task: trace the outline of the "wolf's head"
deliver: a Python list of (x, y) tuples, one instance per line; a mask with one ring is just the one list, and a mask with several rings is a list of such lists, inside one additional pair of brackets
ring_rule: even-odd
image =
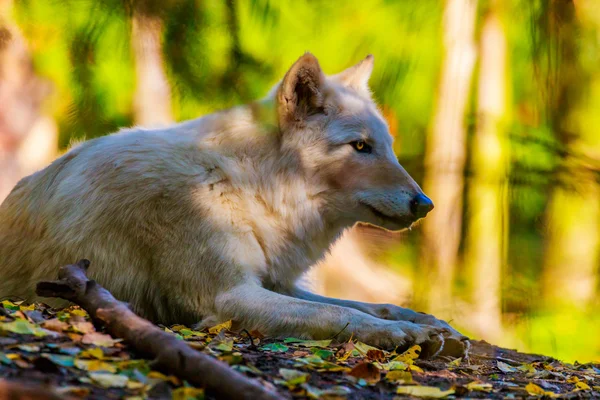
[(283, 148), (297, 153), (317, 197), (322, 200), (324, 211), (332, 222), (350, 225), (358, 221), (370, 223), (392, 230), (398, 230), (408, 227), (417, 220), (424, 217), (433, 207), (433, 203), (422, 191), (418, 185), (399, 163), (392, 149), (393, 140), (386, 123), (371, 96), (368, 86), (368, 81), (373, 68), (373, 57), (369, 55), (358, 64), (336, 75), (324, 76), (317, 59), (311, 53), (306, 53), (290, 68), (277, 90), (275, 98)]

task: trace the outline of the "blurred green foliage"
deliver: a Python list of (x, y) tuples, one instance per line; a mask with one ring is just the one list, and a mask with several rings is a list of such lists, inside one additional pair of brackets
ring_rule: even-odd
[[(314, 52), (326, 73), (335, 73), (372, 53), (377, 61), (371, 83), (375, 96), (389, 117), (397, 121), (396, 151), (410, 173), (420, 180), (426, 132), (430, 128), (443, 56), (442, 26), (443, 2), (436, 0), (404, 1), (381, 0), (336, 2), (321, 0), (302, 0), (291, 2), (264, 0), (225, 1), (177, 0), (160, 1), (22, 0), (16, 3), (16, 18), (31, 47), (37, 72), (53, 81), (54, 91), (48, 105), (60, 126), (60, 148), (65, 149), (71, 140), (100, 136), (134, 123), (133, 96), (135, 89), (135, 72), (130, 38), (132, 12), (144, 12), (160, 17), (164, 23), (164, 58), (173, 94), (173, 112), (177, 120), (187, 119), (261, 97), (281, 78), (291, 63), (305, 51)], [(503, 344), (525, 346), (525, 350), (544, 352), (570, 361), (600, 359), (600, 319), (590, 310), (559, 310), (544, 302), (540, 278), (543, 266), (543, 217), (551, 185), (568, 184), (573, 175), (565, 179), (555, 172), (565, 151), (565, 135), (552, 117), (560, 111), (555, 102), (564, 60), (557, 56), (557, 43), (547, 17), (549, 0), (505, 0), (501, 9), (509, 48), (507, 134), (510, 140), (510, 227), (507, 262), (502, 297), (509, 329)], [(580, 65), (571, 88), (588, 102), (579, 110), (579, 124), (587, 125), (584, 148), (598, 148), (600, 137), (592, 127), (599, 126), (600, 86), (600, 74), (598, 30), (581, 31), (576, 38)], [(396, 268), (419, 280), (416, 239), (412, 236), (392, 257)], [(474, 105), (467, 117), (469, 133), (473, 134)], [(489, 2), (481, 1), (479, 8), (483, 15)], [(465, 277), (456, 284), (459, 296)]]

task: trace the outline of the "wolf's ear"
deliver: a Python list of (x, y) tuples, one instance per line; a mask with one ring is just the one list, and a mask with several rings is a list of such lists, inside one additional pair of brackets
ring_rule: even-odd
[(324, 99), (323, 98), (323, 85), (325, 81), (325, 77), (319, 65), (317, 58), (310, 53), (306, 53), (298, 59), (286, 74), (277, 92), (278, 112), (280, 127), (283, 129), (293, 124), (301, 123), (304, 118), (315, 113), (323, 112)]
[(336, 80), (344, 85), (351, 87), (359, 91), (364, 91), (369, 92), (368, 82), (372, 72), (374, 64), (374, 56), (370, 54), (357, 64), (331, 77), (332, 79)]

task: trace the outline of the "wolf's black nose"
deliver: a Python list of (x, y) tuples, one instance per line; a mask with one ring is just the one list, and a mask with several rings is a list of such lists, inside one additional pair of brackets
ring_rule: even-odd
[(433, 203), (428, 197), (423, 194), (417, 194), (413, 199), (410, 204), (410, 209), (414, 216), (418, 218), (422, 218), (426, 216), (434, 207)]

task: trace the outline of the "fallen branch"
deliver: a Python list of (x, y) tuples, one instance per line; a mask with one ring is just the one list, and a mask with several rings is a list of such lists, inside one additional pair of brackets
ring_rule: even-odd
[(32, 385), (29, 383), (26, 385), (18, 382), (3, 380), (0, 380), (0, 400), (61, 400), (66, 398), (60, 396), (47, 387), (40, 385)]
[(86, 272), (90, 264), (89, 260), (81, 260), (76, 264), (60, 267), (57, 281), (38, 282), (36, 290), (37, 294), (44, 297), (59, 297), (75, 303), (85, 309), (94, 320), (103, 323), (111, 335), (125, 340), (132, 348), (154, 360), (157, 368), (170, 373), (194, 385), (205, 388), (207, 392), (219, 398), (228, 399), (281, 399), (279, 395), (268, 390), (257, 383), (207, 355), (192, 349), (186, 342), (179, 340), (173, 335), (163, 331), (148, 321), (138, 316), (129, 309), (126, 304), (114, 298), (111, 293), (96, 282), (87, 278)]

